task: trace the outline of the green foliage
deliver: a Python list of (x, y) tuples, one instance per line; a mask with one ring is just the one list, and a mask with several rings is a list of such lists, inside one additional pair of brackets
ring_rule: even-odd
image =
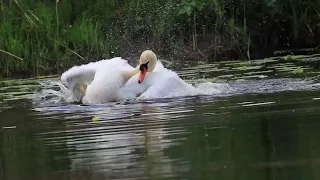
[(184, 0), (184, 2), (183, 0), (179, 9), (179, 14), (185, 14), (189, 16), (190, 16), (195, 13), (197, 12), (195, 11), (201, 11), (204, 7), (205, 3), (200, 1), (192, 0)]
[(299, 67), (293, 71), (295, 74), (299, 74), (304, 72), (304, 69), (300, 67)]
[[(168, 56), (178, 54), (180, 58), (185, 57), (183, 52), (212, 52), (213, 56), (208, 58), (214, 60), (223, 56), (234, 57), (229, 51), (236, 52), (236, 58), (249, 59), (255, 58), (256, 49), (284, 49), (288, 47), (300, 48), (313, 46), (319, 44), (320, 24), (320, 2), (310, 0), (302, 1), (290, 0), (286, 1), (268, 0), (261, 1), (209, 0), (159, 0), (155, 1), (147, 0), (84, 0), (80, 1), (70, 0), (51, 1), (29, 0), (14, 0), (8, 1), (0, 0), (0, 50), (8, 53), (0, 52), (0, 76), (10, 76), (23, 73), (37, 75), (47, 73), (58, 73), (73, 65), (123, 54), (132, 51), (138, 54), (145, 48), (152, 48), (160, 55)], [(202, 40), (211, 43), (203, 45)]]

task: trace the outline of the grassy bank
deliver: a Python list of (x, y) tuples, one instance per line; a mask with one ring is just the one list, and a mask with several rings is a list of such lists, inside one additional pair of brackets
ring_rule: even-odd
[(121, 56), (127, 58), (136, 58), (141, 51), (147, 48), (153, 49), (163, 58), (170, 58), (182, 60), (198, 59), (214, 61), (228, 59), (253, 59), (273, 55), (274, 50), (313, 48), (320, 44), (320, 1), (303, 0), (303, 1), (289, 0), (285, 2), (272, 0), (258, 1), (212, 0), (129, 0), (85, 0), (81, 1), (71, 0), (50, 1), (30, 0), (0, 0), (0, 76), (7, 76), (11, 77), (24, 75), (28, 76), (55, 73), (59, 73), (72, 65), (115, 56)]

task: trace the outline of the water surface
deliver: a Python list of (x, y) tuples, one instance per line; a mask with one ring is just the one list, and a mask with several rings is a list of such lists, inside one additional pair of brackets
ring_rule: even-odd
[[(109, 103), (101, 105), (82, 106), (67, 103), (60, 91), (57, 77), (38, 79), (3, 81), (0, 87), (0, 141), (1, 145), (0, 156), (0, 179), (9, 180), (31, 179), (36, 180), (81, 179), (95, 180), (100, 179), (252, 179), (271, 180), (319, 179), (320, 157), (320, 120), (320, 85), (318, 81), (318, 70), (306, 65), (302, 66), (295, 63), (279, 63), (275, 61), (256, 62), (257, 64), (244, 65), (238, 62), (228, 62), (184, 69), (178, 73), (191, 83), (207, 81), (227, 84), (229, 89), (214, 96), (200, 96), (138, 101), (122, 103)], [(299, 66), (304, 68), (303, 73), (294, 72)]]

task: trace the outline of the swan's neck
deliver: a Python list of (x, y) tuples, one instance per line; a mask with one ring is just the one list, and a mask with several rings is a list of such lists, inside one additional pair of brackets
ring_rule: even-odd
[(156, 66), (157, 62), (157, 60), (150, 60), (149, 63), (149, 67), (148, 72), (153, 72)]

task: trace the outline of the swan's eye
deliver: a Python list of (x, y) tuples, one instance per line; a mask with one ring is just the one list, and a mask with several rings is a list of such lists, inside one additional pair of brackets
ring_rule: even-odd
[(143, 71), (144, 69), (148, 70), (148, 66), (149, 60), (147, 63), (143, 64), (140, 65), (140, 71)]

